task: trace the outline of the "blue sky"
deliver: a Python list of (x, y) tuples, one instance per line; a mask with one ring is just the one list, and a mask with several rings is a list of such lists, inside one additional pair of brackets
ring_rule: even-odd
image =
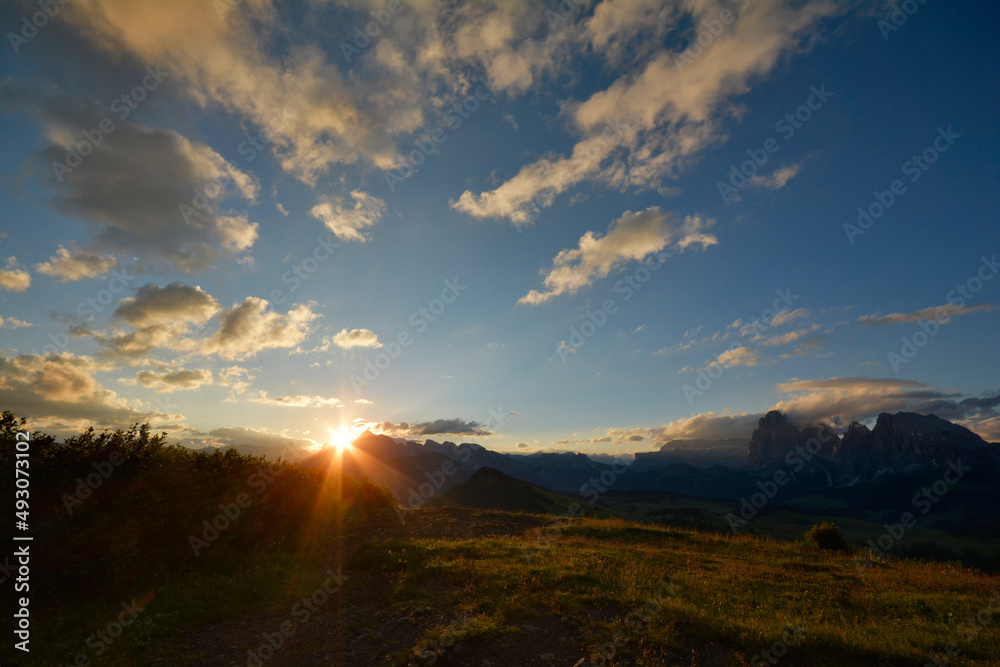
[(800, 421), (865, 422), (883, 411), (933, 412), (999, 441), (997, 226), (998, 11), (993, 3), (701, 2), (337, 2), (156, 3), (98, 0), (66, 4), (48, 18), (31, 2), (0, 9), (3, 219), (0, 223), (0, 404), (56, 433), (148, 421), (185, 445), (318, 444), (369, 428), (401, 437), (475, 441), (502, 451), (638, 452), (674, 439), (748, 437), (761, 413), (776, 406)]

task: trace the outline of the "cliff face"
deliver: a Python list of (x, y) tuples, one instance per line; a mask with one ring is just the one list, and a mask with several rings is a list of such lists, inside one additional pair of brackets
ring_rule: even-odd
[(872, 474), (882, 469), (898, 470), (915, 465), (944, 465), (947, 461), (962, 457), (970, 462), (990, 459), (991, 446), (970, 430), (935, 416), (901, 412), (894, 415), (881, 412), (873, 429), (853, 422), (844, 436), (838, 456), (862, 475)]
[(840, 439), (832, 429), (825, 425), (813, 425), (800, 429), (793, 425), (784, 414), (778, 411), (769, 411), (759, 422), (751, 437), (748, 447), (748, 464), (754, 467), (773, 464), (780, 464), (785, 462), (790, 453), (805, 450), (811, 455), (823, 457), (832, 456), (840, 443)]
[(872, 430), (856, 422), (852, 423), (841, 439), (826, 425), (797, 428), (779, 411), (771, 411), (761, 418), (748, 446), (749, 464), (754, 467), (782, 464), (789, 452), (805, 449), (813, 455), (809, 468), (821, 466), (837, 483), (857, 479), (868, 481), (882, 472), (899, 472), (916, 468), (928, 469), (946, 465), (948, 461), (960, 459), (969, 464), (994, 466), (1000, 458), (1000, 449), (983, 441), (978, 435), (963, 427), (932, 415), (902, 412), (894, 414), (880, 413)]

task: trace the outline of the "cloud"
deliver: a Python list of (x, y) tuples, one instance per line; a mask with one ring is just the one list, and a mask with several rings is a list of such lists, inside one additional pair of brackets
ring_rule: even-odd
[(78, 328), (76, 335), (89, 336), (95, 339), (101, 347), (100, 355), (104, 358), (133, 362), (143, 359), (159, 348), (182, 350), (190, 349), (192, 340), (186, 336), (197, 326), (204, 324), (220, 310), (216, 300), (200, 288), (175, 282), (162, 287), (154, 283), (149, 283), (138, 289), (135, 296), (122, 299), (110, 319), (113, 324), (124, 323), (129, 328), (117, 328), (109, 332), (92, 331), (85, 325)]
[(6, 263), (6, 269), (0, 270), (0, 288), (20, 293), (23, 292), (30, 287), (31, 278), (28, 272), (18, 268), (16, 257), (10, 256)]
[(786, 333), (760, 339), (760, 344), (766, 346), (776, 346), (798, 341), (802, 338), (818, 330), (820, 325), (814, 324), (811, 327), (792, 331)]
[(529, 447), (528, 443), (524, 442), (520, 442), (516, 444), (516, 448), (521, 449), (525, 449)]
[(382, 200), (364, 192), (355, 190), (349, 194), (354, 203), (353, 206), (345, 205), (342, 197), (330, 198), (321, 198), (320, 203), (311, 209), (310, 215), (321, 220), (340, 240), (366, 242), (370, 237), (361, 231), (376, 224), (381, 218), (386, 209), (386, 203)]
[[(467, 190), (451, 206), (469, 215), (482, 218), (505, 218), (516, 224), (528, 224), (532, 219), (530, 204), (550, 205), (553, 197), (583, 183), (598, 183), (621, 190), (660, 189), (703, 150), (724, 140), (722, 121), (739, 110), (733, 99), (749, 90), (751, 81), (771, 72), (784, 54), (803, 49), (815, 35), (818, 22), (847, 8), (826, 0), (804, 3), (746, 3), (734, 11), (738, 16), (734, 24), (725, 28), (705, 51), (693, 38), (701, 31), (709, 32), (709, 22), (718, 22), (718, 4), (690, 0), (674, 4), (673, 23), (686, 25), (692, 40), (684, 53), (672, 53), (663, 48), (646, 59), (640, 70), (627, 72), (584, 101), (563, 103), (562, 114), (579, 140), (566, 157), (547, 155), (523, 166), (516, 175), (493, 190), (476, 194)], [(618, 16), (626, 15), (632, 3), (619, 2), (606, 8)], [(595, 12), (593, 40), (600, 34)], [(659, 16), (660, 25), (669, 25), (667, 18)], [(602, 25), (615, 24), (609, 17)], [(626, 32), (635, 29), (622, 23)]]
[(272, 397), (268, 397), (265, 392), (261, 391), (258, 396), (250, 398), (250, 402), (282, 407), (337, 407), (341, 406), (341, 401), (337, 398), (327, 398), (315, 395), (301, 395)]
[(800, 163), (776, 169), (770, 176), (756, 175), (749, 179), (748, 184), (754, 187), (764, 189), (775, 190), (783, 188), (791, 179), (795, 177), (800, 170), (802, 165)]
[(118, 428), (138, 422), (161, 423), (181, 417), (143, 408), (142, 401), (124, 399), (102, 385), (94, 376), (103, 366), (91, 357), (63, 353), (44, 356), (24, 354), (13, 356), (0, 356), (0, 404), (17, 415), (27, 417), (41, 427), (52, 420), (67, 421), (71, 423), (67, 428), (79, 430), (88, 426)]
[(786, 413), (795, 421), (803, 423), (825, 421), (837, 427), (845, 427), (852, 421), (870, 420), (882, 412), (910, 411), (925, 414), (934, 414), (941, 418), (958, 421), (974, 431), (982, 424), (991, 424), (998, 416), (995, 409), (1000, 403), (1000, 394), (982, 397), (964, 397), (960, 394), (942, 391), (932, 386), (915, 381), (890, 378), (870, 378), (859, 376), (849, 376), (815, 380), (793, 380), (777, 385), (778, 390), (792, 397), (776, 404), (774, 408)]
[(268, 349), (294, 348), (309, 335), (311, 322), (320, 316), (305, 305), (299, 305), (282, 314), (269, 310), (269, 301), (256, 297), (248, 297), (242, 302), (223, 312), (218, 332), (211, 337), (199, 342), (198, 351), (205, 355), (216, 355), (227, 360), (236, 360), (248, 358)]
[(744, 346), (725, 350), (711, 363), (720, 365), (726, 368), (740, 366), (754, 366), (759, 362), (756, 353), (748, 347)]
[(8, 329), (13, 330), (25, 328), (34, 328), (35, 325), (12, 317), (4, 318), (0, 315), (0, 329)]
[(230, 389), (233, 395), (242, 395), (251, 386), (251, 382), (257, 378), (247, 369), (237, 365), (233, 365), (222, 369), (218, 373), (218, 384)]
[(324, 349), (328, 349), (331, 342), (335, 345), (344, 349), (350, 349), (356, 347), (380, 348), (382, 345), (378, 340), (377, 334), (368, 329), (355, 329), (349, 330), (345, 328), (331, 338), (324, 341)]
[[(273, 149), (284, 170), (311, 184), (333, 164), (350, 164), (360, 161), (384, 168), (395, 164), (396, 153), (387, 129), (396, 114), (409, 112), (423, 100), (415, 95), (405, 98), (386, 111), (374, 112), (378, 107), (367, 100), (366, 90), (376, 91), (373, 84), (347, 78), (328, 59), (320, 40), (286, 41), (287, 26), (280, 23), (283, 14), (268, 0), (247, 0), (227, 9), (223, 18), (199, 0), (178, 0), (168, 5), (117, 0), (95, 0), (82, 9), (71, 4), (63, 14), (86, 38), (118, 59), (131, 58), (160, 65), (170, 73), (170, 80), (203, 107), (217, 105), (252, 122), (270, 137)], [(335, 17), (318, 15), (324, 10), (317, 4), (303, 20), (331, 22)], [(288, 42), (277, 54), (271, 44), (278, 39)]]
[[(135, 297), (123, 299), (113, 315), (112, 321), (129, 325), (108, 333), (90, 330), (83, 326), (79, 334), (93, 337), (102, 346), (102, 355), (108, 358), (136, 361), (141, 360), (159, 350), (170, 350), (194, 356), (215, 356), (229, 360), (243, 360), (268, 349), (295, 348), (311, 333), (311, 323), (320, 316), (307, 305), (296, 305), (284, 314), (271, 310), (269, 301), (256, 297), (249, 297), (227, 309), (221, 309), (215, 299), (200, 288), (176, 282), (163, 287), (151, 283), (139, 289)], [(209, 329), (210, 320), (219, 316), (218, 328), (212, 334)]]
[(631, 261), (641, 261), (671, 245), (672, 250), (682, 251), (694, 245), (700, 245), (702, 249), (718, 243), (717, 238), (704, 232), (715, 220), (704, 221), (697, 216), (687, 216), (682, 223), (671, 222), (668, 214), (661, 213), (659, 207), (651, 207), (644, 211), (636, 213), (628, 211), (610, 224), (607, 234), (602, 236), (589, 231), (582, 236), (576, 249), (561, 250), (553, 260), (553, 268), (548, 271), (543, 281), (546, 291), (532, 290), (518, 301), (523, 304), (537, 305), (564, 293), (573, 293), (592, 284), (595, 279), (604, 278), (613, 270)]
[(983, 303), (971, 306), (960, 305), (952, 303), (947, 303), (941, 306), (925, 308), (911, 313), (891, 313), (886, 315), (874, 314), (861, 316), (858, 320), (858, 325), (871, 326), (877, 326), (897, 324), (906, 324), (936, 320), (943, 324), (953, 318), (979, 311), (992, 311), (994, 307), (990, 304)]
[(56, 255), (51, 256), (48, 262), (39, 263), (35, 265), (36, 271), (54, 278), (63, 283), (102, 276), (117, 265), (116, 257), (88, 250), (80, 249), (74, 243), (72, 251), (60, 246), (57, 251)]
[[(777, 315), (772, 319), (771, 324), (772, 327), (777, 327), (801, 318), (810, 316), (812, 311), (802, 308), (791, 310), (786, 309), (778, 311)], [(734, 323), (738, 328), (740, 320), (738, 320)]]
[(192, 390), (213, 382), (212, 373), (205, 369), (178, 369), (170, 371), (160, 372), (145, 370), (138, 373), (135, 379), (138, 383), (145, 387), (168, 393), (176, 391)]
[[(249, 221), (246, 213), (221, 209), (221, 203), (233, 196), (253, 202), (258, 194), (258, 183), (209, 147), (170, 130), (143, 126), (131, 119), (115, 122), (114, 128), (73, 167), (66, 167), (68, 156), (80, 143), (80, 129), (95, 128), (106, 112), (92, 103), (81, 101), (54, 90), (23, 86), (9, 79), (0, 84), (0, 96), (12, 100), (5, 103), (38, 120), (49, 143), (37, 156), (38, 168), (52, 194), (48, 201), (57, 212), (89, 221), (94, 238), (90, 246), (83, 249), (88, 262), (71, 260), (80, 250), (50, 260), (51, 271), (67, 276), (73, 271), (92, 271), (102, 263), (94, 259), (110, 250), (145, 258), (150, 265), (162, 264), (188, 273), (208, 268), (224, 258), (249, 249), (256, 240), (258, 225)], [(64, 165), (57, 172), (52, 165)]]
[(219, 311), (219, 306), (216, 300), (200, 287), (187, 285), (180, 282), (174, 282), (162, 287), (154, 283), (149, 283), (138, 289), (134, 297), (122, 299), (113, 314), (113, 318), (127, 323), (135, 327), (148, 327), (160, 325), (189, 324), (207, 321)]
[(249, 445), (268, 448), (287, 448), (297, 453), (300, 449), (314, 446), (318, 444), (311, 440), (294, 438), (279, 434), (271, 433), (265, 430), (248, 427), (224, 427), (212, 430), (208, 432), (209, 439), (200, 443), (204, 445), (224, 446)]
[(758, 413), (753, 414), (747, 413), (732, 415), (708, 412), (673, 421), (663, 426), (650, 429), (650, 438), (657, 442), (667, 442), (672, 440), (691, 439), (733, 439), (746, 438), (748, 441), (762, 414)]
[(456, 418), (452, 419), (440, 419), (428, 422), (394, 424), (389, 422), (383, 422), (374, 426), (380, 431), (407, 437), (420, 437), (436, 435), (490, 436), (495, 434), (485, 426), (475, 421), (469, 421)]
[(914, 381), (853, 376), (811, 380), (792, 380), (777, 385), (775, 389), (791, 397), (773, 404), (760, 412), (733, 414), (707, 412), (676, 420), (661, 427), (607, 430), (617, 436), (616, 441), (622, 442), (622, 434), (643, 433), (651, 440), (661, 443), (672, 440), (691, 439), (749, 439), (759, 420), (768, 409), (783, 411), (794, 423), (803, 424), (824, 422), (842, 430), (853, 421), (871, 421), (881, 412), (909, 411), (924, 414), (933, 414), (966, 426), (988, 440), (1000, 441), (1000, 392), (978, 396), (967, 396), (939, 390), (932, 386)]

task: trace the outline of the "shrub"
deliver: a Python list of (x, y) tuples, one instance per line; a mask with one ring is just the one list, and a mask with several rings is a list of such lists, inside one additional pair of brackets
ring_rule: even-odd
[(849, 552), (851, 549), (845, 538), (834, 522), (826, 521), (819, 524), (814, 525), (805, 533), (804, 538), (805, 542), (810, 545), (825, 550), (839, 552)]

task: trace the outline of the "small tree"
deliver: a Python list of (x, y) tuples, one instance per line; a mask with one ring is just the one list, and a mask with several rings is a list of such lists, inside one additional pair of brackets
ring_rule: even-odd
[(852, 550), (845, 538), (836, 525), (830, 521), (825, 521), (821, 523), (814, 525), (805, 533), (804, 538), (806, 543), (824, 550), (847, 553)]

